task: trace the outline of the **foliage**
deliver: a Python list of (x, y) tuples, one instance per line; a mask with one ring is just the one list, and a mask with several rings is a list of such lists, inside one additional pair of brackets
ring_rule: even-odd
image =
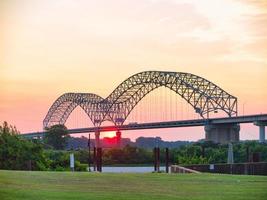
[[(70, 151), (69, 151), (47, 150), (45, 153), (46, 157), (50, 160), (49, 166), (49, 170), (56, 171), (70, 171), (70, 153), (74, 153)], [(81, 164), (80, 160), (78, 159), (82, 157), (79, 154), (79, 152), (75, 152), (75, 171), (86, 171), (87, 165), (88, 164)], [(87, 151), (87, 155), (88, 157), (88, 153)]]
[(58, 150), (62, 150), (66, 147), (67, 143), (68, 140), (70, 136), (69, 136), (67, 128), (63, 125), (59, 124), (50, 127), (46, 129), (47, 133), (45, 134), (44, 141), (47, 145), (49, 145), (55, 149)]
[(178, 162), (184, 164), (184, 163), (189, 164), (204, 164), (208, 163), (208, 159), (202, 156), (202, 150), (200, 146), (194, 145), (187, 145), (189, 146), (184, 146), (180, 148), (178, 152), (177, 151)]
[[(72, 152), (75, 156), (75, 171), (86, 171), (89, 156), (87, 149), (83, 149), (72, 151), (56, 150), (64, 147), (68, 137), (66, 127), (59, 125), (51, 127), (48, 131), (48, 135), (45, 139), (45, 144), (51, 145), (56, 149), (48, 149), (44, 150), (44, 145), (42, 141), (32, 140), (27, 140), (20, 137), (19, 133), (15, 127), (11, 126), (4, 122), (2, 126), (0, 126), (0, 169), (33, 170), (41, 170), (66, 171), (70, 170), (69, 164), (69, 154)], [(216, 144), (209, 142), (197, 142), (182, 146), (179, 148), (169, 150), (169, 163), (190, 164), (201, 164), (222, 163), (226, 163), (227, 157), (228, 145)], [(133, 164), (153, 164), (154, 160), (153, 150), (149, 149), (145, 149), (127, 145), (123, 148), (119, 148), (103, 149), (103, 155), (102, 159), (104, 165)], [(234, 159), (235, 163), (247, 162), (249, 157), (248, 152), (251, 154), (258, 152), (260, 153), (261, 161), (267, 161), (267, 143), (262, 144), (255, 141), (233, 143)], [(160, 161), (163, 165), (165, 161), (165, 149), (161, 147), (160, 156)], [(93, 153), (91, 149), (90, 163), (93, 163)]]
[(103, 163), (108, 165), (117, 164), (145, 164), (152, 163), (153, 161), (152, 151), (147, 150), (127, 145), (123, 148), (119, 149), (115, 148), (104, 151), (103, 158)]
[[(203, 142), (183, 146), (178, 149), (169, 149), (169, 163), (190, 164), (200, 164), (223, 163), (227, 163), (227, 157), (228, 145), (224, 145), (207, 142)], [(108, 165), (143, 164), (148, 164), (153, 165), (154, 160), (153, 151), (149, 149), (145, 149), (131, 146), (128, 145), (123, 148), (117, 149), (119, 148), (103, 149), (103, 155), (102, 159), (104, 165)], [(255, 141), (249, 141), (247, 142), (241, 142), (233, 144), (234, 150), (234, 158), (235, 162), (247, 162), (246, 148), (249, 147), (250, 153), (257, 152), (261, 152), (261, 161), (267, 161), (267, 144), (261, 144)], [(51, 150), (46, 154), (52, 162), (50, 165), (53, 171), (57, 166), (61, 166), (68, 170), (69, 164), (69, 151), (57, 151)], [(75, 160), (87, 165), (88, 161), (88, 150), (82, 149), (74, 151)], [(161, 164), (165, 164), (165, 149), (162, 148), (160, 152), (160, 160)], [(91, 148), (91, 158), (90, 162), (93, 163), (93, 153)]]
[[(152, 149), (156, 146), (160, 147), (161, 148), (167, 148), (167, 147), (171, 149), (179, 148), (181, 146), (186, 145), (191, 143), (193, 142), (185, 141), (165, 141), (163, 140), (159, 137), (138, 137), (135, 142), (133, 142), (128, 138), (122, 138), (121, 141), (121, 146), (127, 146), (125, 145), (135, 146), (139, 148), (146, 149)], [(88, 138), (83, 136), (79, 137), (72, 137), (68, 140), (67, 145), (65, 149), (87, 149), (88, 147)], [(114, 143), (108, 144), (110, 143), (105, 143), (102, 139), (102, 146), (105, 148), (114, 148)], [(91, 138), (91, 146), (95, 146), (95, 140)]]
[(140, 148), (151, 149), (152, 149), (157, 146), (158, 147), (162, 148), (166, 148), (167, 147), (172, 149), (175, 148), (179, 148), (181, 146), (186, 145), (191, 143), (187, 141), (164, 141), (159, 137), (141, 137), (137, 138), (135, 143), (132, 144)]
[(47, 166), (48, 166), (48, 162), (44, 154), (42, 146), (38, 141), (30, 141), (23, 139), (19, 136), (19, 133), (16, 128), (10, 125), (5, 121), (1, 127), (0, 125), (0, 169), (5, 169), (24, 170), (28, 169), (35, 170), (46, 170)]
[[(175, 160), (180, 164), (201, 164), (222, 163), (226, 163), (227, 159), (228, 145), (219, 144), (215, 144), (210, 142), (205, 142), (201, 143), (196, 143), (185, 146), (182, 147), (175, 152), (176, 158)], [(261, 161), (267, 161), (267, 144), (265, 143), (261, 144), (256, 141), (247, 141), (241, 142), (233, 143), (233, 147), (234, 159), (235, 163), (239, 163), (248, 162), (248, 157), (253, 153), (259, 152), (261, 157)], [(249, 155), (247, 155), (247, 147), (249, 151)]]
[[(88, 150), (82, 149), (78, 150), (77, 149), (74, 153), (75, 159), (79, 161), (81, 163), (88, 163), (88, 157), (89, 159)], [(92, 164), (93, 160), (93, 156), (91, 151), (91, 153), (90, 161)]]

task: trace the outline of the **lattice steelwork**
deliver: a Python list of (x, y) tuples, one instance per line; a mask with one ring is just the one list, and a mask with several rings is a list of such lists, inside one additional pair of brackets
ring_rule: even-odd
[(178, 94), (190, 104), (201, 117), (208, 118), (210, 112), (215, 112), (218, 110), (223, 110), (229, 117), (237, 115), (237, 98), (231, 95), (213, 83), (203, 78), (193, 74), (178, 72), (152, 71), (146, 71), (133, 75), (124, 81), (105, 99), (97, 95), (89, 93), (66, 93), (59, 97), (53, 104), (49, 110), (43, 122), (44, 128), (56, 124), (64, 124), (73, 110), (79, 105), (86, 113), (96, 127), (100, 126), (103, 121), (110, 121), (117, 125), (122, 125), (130, 113), (140, 100), (153, 90), (163, 86), (172, 90)]

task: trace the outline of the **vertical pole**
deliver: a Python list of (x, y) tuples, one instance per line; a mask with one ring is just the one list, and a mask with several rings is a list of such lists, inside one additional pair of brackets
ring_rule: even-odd
[(102, 172), (102, 148), (97, 148), (97, 170), (98, 172)]
[(118, 130), (116, 133), (116, 137), (117, 147), (120, 148), (121, 146), (121, 131)]
[(97, 172), (101, 171), (99, 169), (99, 150), (98, 149), (99, 149), (98, 147), (96, 152), (97, 152)]
[(99, 157), (98, 148), (96, 148), (96, 171), (99, 171)]
[(97, 158), (96, 151), (96, 147), (94, 147), (93, 156), (94, 167), (94, 171), (96, 171)]
[(236, 101), (236, 116), (238, 116), (238, 101)]
[(229, 164), (233, 164), (234, 162), (233, 151), (233, 147), (232, 143), (229, 143), (228, 146), (228, 154), (227, 163)]
[(100, 164), (99, 172), (102, 172), (102, 148), (100, 148), (99, 159), (99, 166)]
[(157, 150), (156, 146), (153, 150), (154, 158), (154, 170), (156, 173), (157, 169), (157, 153), (155, 152), (157, 152), (156, 148)]
[(74, 159), (74, 155), (72, 152), (70, 155), (70, 165), (71, 171), (74, 171), (74, 165), (75, 167), (74, 162), (75, 162)]
[(160, 170), (160, 149), (158, 146), (157, 151), (157, 172), (161, 171)]
[(234, 161), (233, 152), (233, 147), (232, 143), (229, 143), (228, 146), (228, 153), (227, 164), (230, 164), (230, 172), (232, 175), (233, 171), (233, 165)]
[(96, 148), (99, 148), (100, 146), (100, 133), (101, 132), (97, 131), (95, 133), (95, 144)]
[(90, 166), (91, 155), (90, 148), (90, 134), (89, 132), (88, 143), (88, 171), (90, 172), (91, 171)]
[(166, 173), (169, 173), (169, 150), (167, 147), (165, 150), (165, 161)]

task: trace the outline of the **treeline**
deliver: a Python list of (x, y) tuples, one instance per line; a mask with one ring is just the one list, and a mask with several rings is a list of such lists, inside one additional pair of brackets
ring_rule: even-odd
[[(215, 144), (211, 142), (203, 142), (201, 143), (196, 143), (185, 146), (183, 146), (179, 149), (175, 149), (173, 153), (175, 156), (175, 161), (179, 164), (206, 164), (227, 163), (228, 145), (219, 144)], [(234, 162), (239, 163), (250, 162), (252, 158), (253, 153), (258, 153), (260, 157), (260, 161), (267, 162), (267, 143), (260, 143), (257, 141), (244, 141), (242, 142), (233, 143), (233, 148)]]
[[(49, 134), (42, 140), (26, 140), (21, 137), (15, 127), (11, 126), (5, 122), (0, 127), (0, 169), (27, 170), (54, 170), (59, 171), (70, 170), (69, 165), (69, 154), (74, 152), (75, 158), (75, 169), (78, 171), (85, 171), (88, 164), (89, 155), (88, 154), (88, 149), (63, 150), (67, 144), (68, 139), (70, 138), (67, 133), (67, 129), (61, 125), (56, 125), (48, 130)], [(203, 142), (191, 143), (186, 144), (177, 148), (173, 148), (169, 150), (170, 163), (177, 164), (196, 164), (227, 163), (227, 157), (228, 145), (215, 144), (211, 142)], [(152, 165), (154, 160), (153, 151), (151, 148), (143, 148), (127, 145), (123, 148), (117, 149), (119, 148), (103, 149), (103, 165), (134, 165)], [(246, 141), (246, 142), (233, 143), (234, 159), (235, 163), (247, 162), (252, 153), (259, 153), (261, 161), (267, 162), (267, 143), (261, 144), (256, 141)], [(162, 165), (165, 161), (165, 150), (162, 146), (160, 154), (160, 158)], [(91, 152), (90, 163), (93, 163), (92, 156), (94, 152)]]
[[(60, 149), (65, 147), (68, 136), (67, 135), (64, 127), (56, 126), (49, 130), (51, 134), (53, 132), (57, 134), (53, 135), (48, 134), (44, 141), (36, 140), (27, 140), (20, 136), (18, 131), (17, 131), (16, 127), (9, 125), (5, 121), (0, 127), (0, 169), (15, 170), (69, 170), (69, 154), (66, 152), (61, 152), (55, 149)], [(75, 161), (75, 167), (78, 169), (84, 170), (87, 168), (82, 166), (79, 161)]]
[[(124, 147), (128, 145), (129, 146), (135, 146), (139, 148), (152, 149), (156, 146), (160, 147), (161, 148), (178, 148), (181, 146), (187, 145), (193, 142), (185, 141), (164, 141), (159, 137), (138, 137), (135, 142), (133, 142), (128, 138), (122, 138), (121, 141), (121, 146)], [(69, 137), (68, 142), (67, 140), (66, 150), (73, 149), (87, 149), (88, 142), (88, 138), (87, 138), (83, 136), (81, 137)], [(100, 139), (101, 146), (105, 148), (111, 148), (117, 145), (115, 144), (106, 144), (104, 139), (102, 139), (101, 141)], [(95, 140), (91, 138), (91, 146), (95, 146)]]

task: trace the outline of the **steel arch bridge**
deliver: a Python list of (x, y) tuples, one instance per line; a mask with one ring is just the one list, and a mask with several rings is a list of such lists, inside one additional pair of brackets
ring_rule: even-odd
[(141, 99), (143, 98), (152, 91), (163, 86), (173, 91), (178, 94), (194, 108), (196, 112), (203, 118), (208, 118), (210, 112), (221, 110), (225, 112), (229, 117), (237, 115), (237, 98), (231, 95), (213, 83), (203, 78), (193, 74), (180, 72), (152, 71), (146, 71), (135, 74), (124, 81), (105, 99), (95, 94), (89, 93), (65, 93), (56, 100), (50, 108), (43, 122), (43, 127), (45, 128), (57, 124), (64, 124), (74, 109), (78, 106), (82, 108), (91, 120), (95, 127), (99, 127), (103, 121), (110, 121), (117, 125), (122, 125), (128, 116)]

